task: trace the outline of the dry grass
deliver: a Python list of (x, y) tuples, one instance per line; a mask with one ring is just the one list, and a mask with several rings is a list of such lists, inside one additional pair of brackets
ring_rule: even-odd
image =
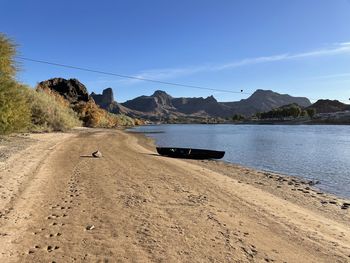
[(30, 112), (26, 98), (25, 94), (27, 89), (13, 80), (6, 78), (0, 78), (0, 134), (8, 134), (14, 132), (18, 132), (26, 130), (30, 124)]
[(30, 130), (35, 131), (65, 131), (74, 127), (83, 125), (79, 119), (77, 114), (72, 110), (67, 102), (63, 98), (52, 93), (42, 92), (30, 89), (28, 89), (27, 94), (30, 107), (31, 115), (31, 125)]

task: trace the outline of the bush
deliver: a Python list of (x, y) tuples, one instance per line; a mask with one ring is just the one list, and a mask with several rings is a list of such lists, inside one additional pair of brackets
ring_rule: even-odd
[(131, 118), (125, 115), (121, 114), (116, 114), (110, 113), (96, 105), (94, 101), (89, 101), (86, 103), (81, 103), (74, 106), (74, 110), (76, 111), (86, 127), (101, 128), (113, 128), (119, 126), (131, 126), (135, 125), (135, 121)]
[(260, 119), (280, 119), (293, 117), (291, 118), (297, 118), (302, 115), (302, 109), (296, 104), (290, 104), (288, 105), (282, 106), (282, 107), (271, 110), (271, 111), (259, 113)]
[(308, 107), (307, 112), (311, 119), (312, 118), (314, 117), (316, 113), (316, 109), (314, 108), (309, 108)]
[(2, 33), (0, 33), (0, 78), (4, 78), (4, 77), (8, 78), (12, 78), (16, 75), (17, 67), (14, 61), (14, 57), (16, 53), (16, 47), (14, 43)]
[(245, 119), (244, 116), (239, 114), (235, 114), (232, 118), (233, 121), (243, 121)]
[(95, 102), (91, 100), (87, 102), (79, 102), (78, 104), (74, 105), (74, 111), (76, 111), (77, 112), (79, 117), (83, 122), (85, 127), (111, 127), (115, 126), (115, 124), (111, 122), (107, 115), (107, 112), (103, 110), (94, 103)]
[(115, 117), (117, 120), (117, 124), (120, 126), (130, 126), (139, 125), (140, 123), (140, 121), (136, 119), (134, 119), (123, 114), (117, 114), (119, 115), (115, 115)]
[(30, 107), (32, 125), (30, 130), (37, 131), (64, 131), (72, 128), (77, 126), (81, 126), (81, 122), (79, 119), (77, 114), (69, 107), (68, 103), (59, 96), (45, 92), (38, 91), (27, 88), (27, 94)]
[[(97, 128), (113, 128), (119, 126), (131, 126), (135, 125), (136, 120), (121, 114), (112, 114), (101, 108), (92, 100), (86, 101), (81, 101), (74, 104), (70, 104), (64, 97), (55, 91), (48, 88), (43, 88), (41, 87), (36, 89), (39, 92), (43, 92), (51, 96), (55, 97), (56, 101), (60, 104), (66, 107), (71, 107), (76, 114), (76, 116), (80, 119), (84, 126), (88, 127)], [(137, 122), (141, 125), (141, 120)]]
[(25, 95), (26, 91), (25, 87), (17, 83), (13, 80), (6, 78), (0, 78), (0, 134), (8, 134), (12, 132), (26, 131), (30, 124), (30, 112), (28, 103)]
[(25, 95), (25, 87), (17, 83), (14, 79), (17, 67), (16, 66), (13, 59), (16, 52), (14, 44), (4, 35), (0, 33), (0, 134), (7, 134), (13, 132), (23, 131), (26, 130), (30, 122), (30, 114), (29, 109)]

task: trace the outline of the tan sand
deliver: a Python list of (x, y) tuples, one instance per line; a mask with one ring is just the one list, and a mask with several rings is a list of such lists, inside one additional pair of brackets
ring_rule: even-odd
[[(82, 129), (69, 134), (43, 134), (17, 138), (15, 145), (1, 144), (0, 152), (7, 152), (7, 157), (0, 160), (0, 262), (350, 262), (350, 223), (349, 209), (341, 209), (341, 205), (347, 201), (322, 193), (295, 179), (219, 162), (201, 161), (188, 161), (157, 156), (150, 142), (142, 136), (132, 135), (122, 131)], [(98, 149), (102, 152), (103, 158), (90, 158), (89, 154)]]

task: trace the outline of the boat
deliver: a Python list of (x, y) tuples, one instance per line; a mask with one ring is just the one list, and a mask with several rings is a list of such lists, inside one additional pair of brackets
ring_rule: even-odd
[(197, 159), (221, 159), (225, 155), (225, 151), (220, 151), (201, 149), (186, 148), (168, 147), (156, 147), (157, 151), (159, 155), (166, 156), (176, 158)]

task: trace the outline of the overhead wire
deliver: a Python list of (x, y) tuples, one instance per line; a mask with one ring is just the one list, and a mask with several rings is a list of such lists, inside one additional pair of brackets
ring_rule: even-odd
[(45, 64), (57, 66), (84, 71), (102, 74), (107, 75), (117, 76), (117, 77), (137, 80), (151, 82), (160, 84), (176, 86), (192, 88), (206, 90), (222, 92), (230, 93), (241, 94), (251, 95), (253, 93), (249, 93), (242, 91), (244, 90), (236, 91), (221, 89), (210, 88), (201, 86), (190, 85), (178, 83), (170, 82), (163, 81), (145, 78), (127, 75), (122, 74), (114, 73), (98, 70), (69, 65), (52, 62), (50, 62), (42, 60), (33, 59), (20, 56), (16, 56), (16, 58), (23, 60), (28, 61)]
[[(229, 93), (238, 94), (251, 95), (254, 93), (245, 92), (242, 88), (240, 91), (236, 91), (223, 89), (219, 89), (200, 86), (195, 85), (191, 85), (179, 83), (170, 82), (158, 80), (145, 78), (134, 76), (122, 74), (115, 73), (99, 70), (92, 69), (88, 68), (75, 66), (64, 64), (42, 60), (29, 58), (21, 56), (16, 56), (16, 58), (26, 61), (44, 64), (62, 67), (72, 69), (100, 74), (115, 76), (121, 78), (131, 79), (136, 80), (167, 85), (197, 89), (213, 91)], [(316, 101), (320, 99), (308, 98), (312, 100)], [(338, 101), (345, 102), (349, 102), (345, 100), (340, 100)]]

